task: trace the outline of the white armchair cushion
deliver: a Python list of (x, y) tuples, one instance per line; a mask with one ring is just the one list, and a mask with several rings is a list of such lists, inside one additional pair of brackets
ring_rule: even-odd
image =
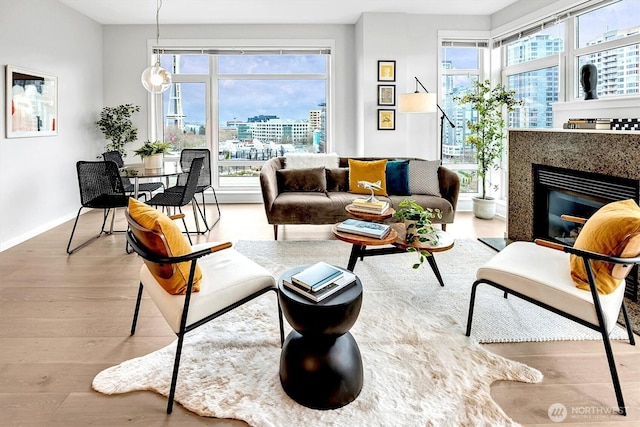
[[(513, 242), (497, 254), (477, 271), (477, 279), (485, 279), (499, 284), (517, 292), (586, 321), (599, 326), (591, 292), (577, 288), (571, 277), (569, 254), (561, 251), (541, 246), (531, 242)], [(624, 294), (625, 286), (618, 286), (612, 293), (605, 295), (600, 295), (600, 301), (605, 320), (606, 330), (610, 333), (617, 321)]]
[[(203, 257), (198, 260), (198, 264), (201, 268), (203, 277), (200, 284), (200, 292), (191, 294), (187, 322), (187, 326), (192, 324), (219, 310), (224, 308), (258, 291), (275, 285), (275, 281), (272, 275), (265, 269), (256, 263), (233, 249), (229, 248)], [(172, 295), (165, 291), (144, 264), (140, 272), (140, 278), (145, 290), (151, 297), (174, 332), (179, 332), (185, 295)], [(210, 242), (205, 244), (195, 245), (193, 251), (216, 245)]]

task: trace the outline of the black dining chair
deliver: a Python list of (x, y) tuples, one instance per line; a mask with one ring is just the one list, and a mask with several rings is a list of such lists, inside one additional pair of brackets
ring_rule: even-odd
[[(221, 214), (215, 190), (212, 185), (212, 181), (210, 155), (210, 150), (205, 148), (199, 148), (195, 149), (184, 149), (181, 151), (180, 164), (181, 168), (184, 173), (178, 177), (176, 186), (164, 191), (182, 191), (182, 188), (186, 183), (187, 178), (193, 159), (200, 157), (204, 157), (203, 167), (199, 177), (196, 192), (202, 194), (202, 207), (194, 196), (195, 206), (203, 221), (205, 226), (205, 231), (200, 231), (198, 221), (194, 214), (198, 228), (198, 233), (203, 234), (211, 230), (220, 220)], [(208, 222), (206, 213), (205, 192), (208, 188), (212, 190), (218, 214), (217, 219), (211, 224)]]
[[(116, 163), (109, 161), (78, 161), (76, 165), (81, 201), (81, 206), (77, 214), (66, 250), (68, 254), (71, 254), (95, 240), (103, 234), (111, 234), (115, 231), (113, 230), (116, 208), (124, 208), (128, 206), (128, 197), (125, 192), (121, 177)], [(82, 208), (103, 209), (103, 220), (100, 233), (72, 249), (71, 245), (76, 229)], [(105, 224), (112, 208), (114, 211), (109, 231), (105, 231)]]
[[(193, 200), (197, 187), (200, 174), (203, 167), (204, 157), (198, 157), (193, 159), (186, 181), (185, 185), (180, 186), (168, 187), (165, 191), (154, 196), (146, 202), (149, 205), (157, 207), (170, 208), (168, 207), (178, 208), (179, 212), (182, 213), (182, 207), (186, 205)], [(191, 245), (191, 238), (183, 215), (182, 220), (188, 239)]]
[[(148, 193), (150, 199), (154, 192), (165, 187), (162, 182), (147, 182), (145, 183), (140, 183), (138, 186), (138, 194), (142, 193)], [(124, 162), (121, 155), (119, 151), (110, 151), (102, 154), (104, 161), (112, 161), (116, 163), (119, 169), (120, 168), (124, 167)], [(122, 177), (122, 180), (124, 187), (125, 192), (131, 195), (134, 193), (134, 185), (128, 177)], [(148, 195), (144, 194), (146, 200)]]

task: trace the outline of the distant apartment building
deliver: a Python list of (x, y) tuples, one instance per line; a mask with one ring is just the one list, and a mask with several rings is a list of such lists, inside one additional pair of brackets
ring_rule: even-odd
[(237, 124), (239, 141), (247, 141), (257, 139), (263, 142), (272, 142), (286, 144), (306, 143), (310, 141), (309, 130), (309, 123), (305, 121), (300, 121), (284, 120), (275, 118), (264, 121), (255, 121)]
[[(602, 51), (580, 57), (580, 65), (591, 63), (597, 67), (598, 71), (598, 96), (636, 94), (640, 93), (640, 46), (636, 44), (610, 50)], [(587, 43), (587, 46), (595, 45), (612, 40), (639, 34), (640, 32), (640, 27), (634, 27), (629, 29), (608, 31), (598, 38)]]

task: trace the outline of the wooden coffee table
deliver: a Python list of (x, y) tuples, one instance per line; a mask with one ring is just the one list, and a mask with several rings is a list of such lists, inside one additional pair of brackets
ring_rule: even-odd
[[(346, 270), (353, 271), (357, 262), (358, 258), (363, 259), (368, 256), (372, 256), (403, 253), (411, 246), (417, 249), (426, 251), (431, 255), (426, 258), (441, 286), (445, 286), (435, 260), (434, 252), (442, 252), (451, 249), (454, 245), (454, 240), (452, 236), (444, 231), (438, 229), (439, 242), (436, 246), (429, 243), (419, 243), (407, 244), (405, 241), (405, 228), (403, 223), (397, 223), (391, 224), (392, 229), (389, 234), (385, 239), (379, 239), (366, 237), (342, 232), (337, 230), (339, 223), (332, 226), (332, 231), (336, 238), (353, 245)], [(384, 246), (386, 245), (393, 245), (385, 247), (367, 249), (367, 246)]]

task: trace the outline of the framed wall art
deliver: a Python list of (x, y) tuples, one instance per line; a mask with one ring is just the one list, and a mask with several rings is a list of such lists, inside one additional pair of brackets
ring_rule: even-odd
[(378, 106), (395, 106), (395, 85), (378, 85)]
[(396, 60), (378, 60), (378, 81), (383, 81), (394, 82), (396, 81), (395, 72)]
[(6, 137), (9, 138), (57, 135), (58, 124), (57, 115), (58, 102), (57, 97), (58, 88), (57, 77), (15, 66), (6, 65)]
[(378, 130), (395, 130), (395, 109), (378, 109)]

